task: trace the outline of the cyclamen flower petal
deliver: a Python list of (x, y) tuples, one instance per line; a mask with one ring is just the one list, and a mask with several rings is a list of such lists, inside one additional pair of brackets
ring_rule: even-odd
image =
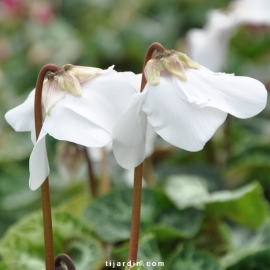
[(223, 70), (226, 64), (226, 58), (229, 46), (229, 42), (235, 31), (239, 26), (247, 24), (257, 26), (270, 26), (270, 0), (236, 0), (231, 2), (227, 10), (212, 10), (208, 13), (207, 22), (203, 29), (192, 29), (187, 33), (188, 53), (191, 57), (191, 58), (210, 69), (217, 72)]
[(210, 34), (203, 29), (193, 29), (188, 32), (187, 37), (188, 48), (188, 52), (191, 56), (194, 59), (203, 65), (212, 70), (217, 72), (223, 70), (226, 63), (227, 49), (229, 42), (229, 38), (224, 37), (220, 38), (215, 35)]
[(140, 91), (141, 82), (142, 78), (142, 74), (136, 74), (135, 77), (133, 72), (124, 72), (121, 74), (123, 74), (125, 78), (129, 83), (130, 84), (131, 84), (136, 91), (137, 92), (139, 93)]
[(145, 145), (146, 117), (148, 122), (153, 128), (163, 139), (176, 146), (189, 151), (198, 151), (202, 149), (205, 144), (213, 135), (217, 129), (225, 120), (228, 113), (240, 118), (246, 118), (254, 116), (265, 108), (267, 97), (267, 92), (263, 84), (254, 79), (246, 77), (237, 77), (233, 75), (221, 73), (215, 73), (201, 66), (199, 69), (185, 69), (187, 81), (181, 81), (174, 75), (166, 71), (161, 71), (160, 82), (156, 87), (147, 83), (142, 93), (134, 95), (128, 110), (116, 122), (113, 129), (113, 150), (116, 158), (120, 165), (125, 168), (132, 168), (140, 164), (145, 159)]
[(184, 81), (186, 81), (187, 77), (186, 79), (185, 71), (184, 67), (182, 63), (178, 58), (176, 55), (166, 58), (164, 58), (164, 65), (167, 70), (171, 73), (173, 74), (181, 80)]
[(238, 23), (237, 18), (230, 13), (217, 10), (213, 10), (209, 12), (207, 19), (207, 23), (203, 29), (192, 29), (188, 31), (187, 36), (188, 49), (188, 53), (192, 59), (196, 61), (205, 66), (213, 71), (222, 71), (226, 63), (227, 50), (229, 45), (229, 41)]
[(67, 72), (63, 71), (61, 73), (57, 74), (54, 78), (57, 82), (60, 88), (61, 89), (68, 92), (76, 97), (80, 97), (82, 95), (82, 91), (80, 83), (78, 79), (73, 75)]
[(42, 99), (42, 103), (46, 114), (49, 114), (51, 110), (55, 105), (58, 102), (63, 98), (65, 97), (67, 92), (60, 89), (57, 82), (52, 78), (48, 80), (45, 80), (43, 84)]
[(10, 110), (5, 114), (5, 118), (8, 123), (12, 126), (14, 130), (18, 132), (31, 131), (34, 129), (34, 98), (35, 92), (31, 91), (26, 100), (20, 105)]
[[(49, 172), (46, 152), (45, 141), (46, 133), (59, 140), (65, 140), (89, 147), (101, 147), (107, 145), (111, 140), (112, 127), (114, 123), (121, 114), (126, 111), (133, 95), (137, 91), (126, 77), (125, 73), (118, 73), (111, 68), (102, 71), (95, 77), (87, 81), (80, 86), (82, 90), (81, 96), (77, 97), (65, 90), (65, 97), (61, 99), (50, 109), (50, 113), (46, 115), (40, 136), (34, 147), (30, 161), (30, 188), (35, 189), (39, 187), (47, 177)], [(32, 136), (35, 134), (34, 127), (34, 91), (32, 91), (26, 101), (6, 114), (6, 120), (18, 131), (32, 131)], [(134, 73), (129, 73), (130, 77), (137, 77)], [(45, 94), (43, 100), (50, 97)]]
[(200, 105), (203, 107), (207, 106), (216, 108), (231, 114), (239, 118), (249, 118), (255, 116), (265, 108), (267, 100), (267, 92), (264, 85), (259, 81), (248, 77), (236, 76), (232, 74), (219, 73), (215, 73), (203, 67), (198, 70), (187, 70), (187, 74), (189, 83), (185, 84), (178, 80), (172, 77), (173, 81), (177, 86), (177, 87), (182, 89), (188, 101), (199, 104), (202, 100), (207, 103)]
[(234, 17), (235, 16), (236, 17), (239, 24), (265, 25), (266, 25), (270, 26), (270, 4), (269, 0), (255, 0), (257, 1), (249, 0), (235, 0), (237, 1), (233, 1), (230, 5), (230, 9)]
[(160, 59), (150, 59), (147, 63), (144, 69), (145, 76), (148, 82), (152, 84), (153, 85), (158, 85), (160, 82), (159, 78), (160, 76), (160, 72), (164, 69), (164, 65)]
[(49, 174), (49, 170), (46, 151), (45, 138), (48, 133), (50, 134), (54, 133), (54, 138), (72, 142), (89, 147), (94, 146), (96, 147), (106, 145), (111, 139), (111, 135), (85, 118), (64, 107), (60, 103), (53, 109), (51, 114), (46, 117), (42, 130), (38, 139), (34, 146), (33, 150), (30, 157), (30, 174), (29, 185), (32, 190), (37, 189), (43, 182)]
[[(157, 135), (156, 133), (149, 123), (148, 123), (146, 128), (145, 149), (145, 157), (148, 157), (153, 153), (154, 149), (155, 142)], [(132, 85), (135, 90), (139, 93), (140, 89), (141, 80), (142, 74), (137, 74), (135, 77), (133, 72), (123, 72), (122, 74), (128, 82)], [(90, 148), (89, 150), (91, 158), (95, 161), (100, 161), (101, 159), (101, 153), (100, 148)], [(129, 133), (130, 127), (128, 126), (129, 124), (133, 125), (133, 122), (132, 122), (125, 124), (125, 128), (121, 131), (126, 140), (131, 141), (129, 137)], [(140, 101), (136, 99), (135, 94), (132, 101), (130, 106), (136, 106), (136, 103)], [(112, 149), (112, 144), (110, 144), (106, 146), (106, 150), (109, 151), (113, 150)], [(114, 141), (115, 150), (115, 154), (118, 155), (117, 150), (117, 141)], [(124, 117), (125, 114), (120, 117), (124, 123), (125, 115)], [(136, 129), (136, 127), (133, 128)]]
[(74, 76), (78, 79), (80, 83), (86, 82), (88, 80), (93, 78), (98, 74), (102, 72), (102, 69), (92, 67), (76, 66), (69, 64), (68, 64), (64, 66), (64, 68), (68, 73), (73, 75)]
[(153, 153), (155, 149), (155, 143), (157, 138), (157, 134), (153, 128), (148, 121), (146, 129), (146, 141), (145, 154), (145, 158), (146, 158), (150, 157)]
[(202, 149), (205, 144), (213, 135), (216, 130), (226, 119), (227, 113), (210, 107), (205, 108), (201, 108), (199, 104), (189, 102), (184, 100), (182, 91), (173, 85), (171, 80), (175, 78), (176, 81), (181, 81), (171, 74), (166, 74), (161, 77), (161, 83), (155, 87), (148, 85), (145, 90), (148, 94), (142, 107), (142, 110), (147, 114), (147, 118), (149, 122), (155, 130), (163, 139), (176, 146), (185, 150), (192, 151), (198, 151)]
[(140, 94), (136, 94), (134, 95), (128, 110), (117, 120), (113, 128), (112, 138), (113, 140), (113, 151), (117, 161), (122, 167), (127, 169), (132, 168), (138, 165), (144, 160), (145, 154), (145, 137), (147, 124), (146, 115), (141, 111), (142, 99), (144, 97), (144, 93)]
[(62, 140), (71, 142), (88, 147), (101, 147), (108, 144), (111, 140), (111, 134), (99, 126), (88, 119), (78, 114), (72, 110), (64, 106), (64, 100), (61, 100), (53, 109), (50, 114), (46, 118), (43, 124), (43, 129), (49, 134), (58, 140)]
[(29, 164), (30, 175), (29, 182), (29, 186), (31, 190), (35, 190), (40, 187), (45, 180), (48, 176), (50, 171), (48, 162), (46, 146), (45, 140), (47, 133), (43, 128), (41, 131), (38, 139), (31, 154)]
[[(83, 91), (82, 95), (79, 99), (70, 95), (67, 96), (64, 101), (64, 106), (69, 109), (86, 118), (95, 124), (99, 125), (103, 129), (111, 134), (113, 125), (114, 123), (121, 114), (126, 111), (133, 94), (137, 92), (134, 86), (129, 83), (125, 73), (117, 72), (113, 70), (107, 70), (93, 79), (82, 84), (82, 89), (88, 89), (88, 91)], [(136, 78), (136, 74), (132, 73), (133, 77)]]

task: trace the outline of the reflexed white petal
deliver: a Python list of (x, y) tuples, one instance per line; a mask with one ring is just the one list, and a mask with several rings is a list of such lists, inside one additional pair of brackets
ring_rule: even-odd
[(136, 92), (140, 92), (141, 82), (142, 78), (142, 74), (136, 74), (136, 75), (132, 72), (122, 72), (122, 73), (124, 76), (133, 87), (136, 91)]
[(270, 4), (269, 0), (255, 0), (257, 1), (249, 0), (236, 0), (238, 1), (233, 1), (230, 5), (231, 11), (232, 9), (233, 14), (238, 21), (239, 24), (243, 24), (262, 25), (266, 25), (270, 26)]
[(42, 129), (36, 144), (35, 145), (30, 157), (29, 166), (30, 173), (29, 186), (31, 190), (35, 190), (40, 187), (45, 180), (49, 174), (50, 170), (49, 168), (47, 154), (45, 138), (47, 133), (44, 129)]
[(30, 131), (34, 129), (34, 102), (35, 90), (33, 90), (22, 104), (10, 110), (5, 114), (5, 118), (8, 123), (13, 127), (15, 131), (20, 132), (26, 131)]
[(111, 71), (112, 70), (114, 70), (115, 65), (113, 65), (111, 66), (106, 69), (101, 71), (101, 72), (99, 73), (104, 74)]
[(192, 59), (212, 70), (218, 72), (223, 70), (226, 64), (227, 53), (230, 39), (234, 29), (237, 25), (237, 19), (229, 13), (227, 13), (217, 10), (212, 10), (208, 15), (208, 20), (206, 26), (202, 29), (191, 29), (187, 34), (187, 42), (188, 54)]
[[(186, 81), (185, 69), (184, 68), (183, 64), (176, 55), (173, 55), (169, 57), (165, 57), (161, 60), (164, 65), (166, 70), (173, 74), (181, 80)], [(153, 83), (152, 85), (154, 85)]]
[(63, 106), (64, 100), (60, 100), (56, 105), (51, 111), (49, 115), (47, 115), (43, 125), (43, 127), (50, 135), (59, 140), (64, 140), (72, 142), (89, 147), (101, 147), (107, 145), (111, 140), (111, 135), (95, 124), (82, 116), (77, 114), (73, 111)]
[(112, 134), (113, 140), (113, 151), (116, 159), (119, 164), (123, 167), (128, 169), (133, 168), (140, 164), (144, 160), (145, 154), (145, 146), (146, 120), (146, 116), (141, 110), (141, 104), (142, 100), (145, 96), (145, 94), (135, 94), (130, 105), (129, 109), (120, 117), (119, 117), (114, 126)]
[[(142, 109), (147, 115), (147, 119), (154, 129), (163, 139), (180, 148), (190, 151), (197, 151), (201, 150), (207, 141), (212, 137), (216, 130), (224, 121), (227, 115), (225, 112), (210, 107), (200, 108), (195, 104), (191, 104), (183, 99), (184, 96), (181, 90), (176, 85), (172, 83), (172, 77), (177, 77), (164, 72), (160, 78), (161, 80), (159, 86), (152, 86), (147, 83), (145, 90), (148, 94), (144, 103)], [(188, 84), (189, 80), (184, 83)]]
[(146, 78), (147, 81), (152, 85), (158, 85), (160, 82), (160, 72), (165, 69), (165, 66), (162, 60), (160, 59), (150, 59), (147, 63), (144, 68), (144, 74)]
[(82, 95), (82, 91), (80, 83), (78, 79), (73, 75), (67, 72), (64, 71), (58, 74), (54, 77), (58, 84), (61, 89), (70, 93), (71, 94), (76, 97), (80, 97)]
[(150, 156), (151, 156), (154, 151), (156, 138), (157, 138), (157, 135), (152, 126), (147, 122), (146, 139), (146, 143), (145, 156), (146, 158)]
[(88, 80), (93, 78), (103, 70), (98, 68), (93, 67), (81, 66), (77, 66), (69, 64), (68, 64), (64, 66), (64, 67), (67, 72), (73, 75), (78, 79), (80, 83), (82, 83)]
[(217, 37), (222, 38), (229, 39), (233, 31), (238, 25), (238, 21), (232, 13), (221, 10), (210, 10), (207, 15), (207, 22), (204, 28), (209, 33), (211, 33)]
[(236, 76), (230, 74), (218, 73), (214, 73), (203, 67), (198, 70), (187, 69), (186, 73), (188, 78), (186, 83), (184, 83), (176, 78), (177, 77), (172, 78), (175, 85), (184, 92), (190, 103), (200, 103), (202, 107), (209, 106), (222, 110), (239, 118), (249, 118), (261, 112), (265, 107), (267, 99), (267, 92), (264, 85), (257, 80), (248, 77)]
[(67, 93), (66, 91), (60, 89), (57, 82), (53, 79), (49, 79), (51, 80), (45, 80), (43, 84), (42, 95), (42, 103), (45, 110), (46, 114), (49, 114), (51, 110), (55, 105), (58, 101), (65, 97)]
[(131, 100), (132, 96), (136, 92), (133, 86), (129, 83), (122, 73), (118, 73), (114, 70), (110, 70), (105, 73), (100, 74), (96, 77), (82, 85), (83, 91), (81, 98), (72, 97), (74, 96), (68, 94), (64, 100), (64, 106), (86, 118), (90, 121), (106, 130), (107, 132), (112, 133), (112, 127), (117, 118), (126, 111)]
[(34, 119), (33, 121), (33, 130), (31, 132), (31, 140), (33, 143), (34, 145), (36, 142), (36, 135), (35, 128)]
[(188, 32), (187, 36), (188, 48), (188, 55), (193, 59), (199, 63), (214, 71), (222, 71), (226, 63), (226, 58), (229, 39), (220, 39), (214, 36), (210, 36), (205, 30), (197, 29), (193, 29)]

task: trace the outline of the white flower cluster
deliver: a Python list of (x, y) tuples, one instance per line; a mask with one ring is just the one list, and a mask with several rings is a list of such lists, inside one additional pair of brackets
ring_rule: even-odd
[(235, 0), (230, 3), (229, 7), (225, 10), (211, 10), (208, 15), (206, 24), (203, 29), (190, 29), (187, 35), (188, 53), (191, 58), (210, 69), (217, 72), (223, 71), (226, 61), (229, 42), (232, 37), (239, 26), (243, 25), (264, 26), (270, 27), (270, 0)]
[[(35, 90), (32, 91), (24, 103), (6, 113), (6, 121), (17, 131), (31, 131), (34, 146), (30, 159), (30, 188), (35, 190), (43, 183), (49, 173), (49, 169), (45, 142), (45, 138), (47, 134), (59, 140), (64, 140), (88, 147), (100, 147), (105, 146), (112, 142), (112, 149), (119, 164), (125, 168), (133, 168), (142, 163), (150, 146), (146, 147), (147, 141), (152, 142), (154, 132), (173, 145), (189, 151), (199, 151), (213, 135), (217, 129), (225, 120), (228, 113), (240, 118), (246, 118), (254, 116), (265, 108), (267, 97), (267, 92), (264, 85), (255, 79), (213, 72), (189, 59), (186, 55), (173, 51), (173, 53), (162, 54), (157, 62), (151, 61), (146, 70), (148, 82), (141, 93), (139, 89), (141, 81), (141, 75), (136, 75), (131, 72), (117, 72), (111, 68), (104, 70), (79, 67), (72, 74), (68, 69), (64, 75), (61, 73), (51, 76), (57, 83), (53, 81), (43, 88), (44, 121), (38, 140), (35, 140), (34, 121), (34, 100)], [(76, 84), (76, 94), (70, 90)], [(86, 76), (89, 71), (91, 76)]]

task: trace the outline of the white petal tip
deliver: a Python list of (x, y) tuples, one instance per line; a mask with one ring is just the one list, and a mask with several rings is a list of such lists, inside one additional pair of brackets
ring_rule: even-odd
[(38, 184), (33, 181), (32, 182), (30, 178), (29, 183), (29, 188), (33, 191), (37, 190), (42, 184), (42, 182), (40, 185), (36, 185)]
[(104, 74), (112, 70), (114, 70), (115, 65), (113, 65), (109, 67), (105, 70), (103, 70), (98, 74)]

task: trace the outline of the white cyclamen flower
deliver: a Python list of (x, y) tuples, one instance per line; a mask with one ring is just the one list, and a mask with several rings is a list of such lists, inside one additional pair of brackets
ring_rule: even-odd
[[(173, 145), (188, 151), (198, 151), (202, 149), (207, 141), (211, 138), (217, 129), (225, 120), (228, 112), (229, 113), (239, 118), (248, 118), (257, 114), (265, 108), (267, 97), (267, 93), (264, 85), (260, 82), (254, 79), (246, 77), (239, 77), (232, 75), (221, 73), (215, 73), (202, 66), (200, 66), (182, 54), (172, 51), (167, 51), (167, 55), (156, 55), (154, 61), (149, 61), (145, 68), (146, 72), (147, 83), (142, 93), (134, 94), (128, 110), (117, 120), (113, 128), (113, 150), (119, 164), (125, 168), (131, 168), (140, 164), (145, 159), (145, 136), (147, 123), (149, 123), (162, 138)], [(179, 56), (180, 63), (174, 63), (170, 69), (172, 73), (168, 72), (168, 69), (164, 63), (168, 63), (163, 58), (173, 56), (173, 61), (176, 61), (175, 55)], [(177, 65), (180, 67), (178, 72), (174, 69)], [(179, 76), (179, 73), (184, 73)]]
[(117, 118), (126, 111), (130, 102), (132, 95), (137, 92), (129, 82), (128, 78), (136, 75), (130, 72), (119, 73), (110, 68), (103, 71), (99, 69), (84, 67), (76, 67), (66, 64), (65, 69), (54, 75), (49, 75), (47, 80), (44, 81), (44, 90), (42, 98), (45, 113), (43, 125), (37, 142), (35, 142), (34, 121), (34, 100), (35, 90), (32, 91), (24, 103), (6, 113), (5, 117), (8, 123), (17, 131), (31, 131), (32, 135), (32, 139), (35, 143), (34, 148), (30, 157), (30, 177), (29, 184), (31, 189), (34, 190), (40, 186), (49, 174), (49, 169), (46, 150), (45, 139), (47, 133), (56, 139), (68, 141), (88, 147), (101, 147), (107, 145), (111, 140), (112, 127)]
[[(148, 123), (147, 127), (146, 138), (146, 145), (145, 156), (146, 158), (152, 155), (154, 151), (156, 139), (157, 139), (157, 135), (156, 133), (149, 123)], [(134, 74), (130, 72), (126, 72), (125, 75), (129, 82), (134, 88), (138, 94), (140, 92), (140, 88), (142, 76), (142, 74), (137, 74), (135, 77)], [(101, 162), (102, 159), (101, 148), (93, 147), (89, 148), (87, 148), (87, 150), (88, 154), (92, 161), (97, 162)], [(107, 152), (108, 153), (112, 151), (112, 142), (105, 147), (105, 148)]]
[(270, 26), (270, 0), (238, 0), (236, 1), (232, 1), (227, 10), (212, 10), (208, 13), (206, 25), (201, 29), (191, 29), (187, 34), (188, 53), (191, 58), (208, 68), (216, 72), (223, 71), (226, 65), (226, 61), (229, 44), (231, 38), (237, 30), (239, 26), (243, 25), (266, 26)]
[(239, 25), (244, 24), (249, 24), (257, 26), (265, 25), (266, 26), (270, 26), (270, 1), (268, 0), (235, 0), (230, 3), (229, 10), (232, 14), (237, 20)]
[(198, 62), (213, 71), (218, 72), (223, 71), (226, 64), (227, 53), (231, 37), (235, 29), (237, 22), (237, 18), (229, 13), (217, 10), (213, 10), (209, 12), (207, 18), (207, 22), (203, 29), (192, 29), (188, 31), (187, 36), (188, 53), (192, 59)]

